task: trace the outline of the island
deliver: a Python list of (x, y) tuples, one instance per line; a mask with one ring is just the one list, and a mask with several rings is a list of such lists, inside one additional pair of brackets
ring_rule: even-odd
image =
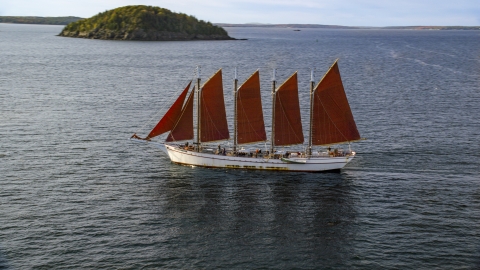
[(200, 40), (233, 40), (223, 28), (182, 13), (176, 13), (164, 8), (140, 5), (122, 7), (100, 13), (90, 18), (85, 19), (70, 23), (64, 27), (59, 36), (93, 39), (114, 40), (167, 41)]

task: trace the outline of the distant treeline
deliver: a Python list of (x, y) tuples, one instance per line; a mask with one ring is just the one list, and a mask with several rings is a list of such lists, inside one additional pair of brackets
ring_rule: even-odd
[(404, 26), (402, 27), (382, 27), (385, 29), (396, 29), (415, 30), (480, 30), (480, 26)]
[(355, 27), (335, 25), (308, 24), (253, 24), (255, 23), (247, 24), (237, 24), (219, 23), (214, 24), (223, 27), (253, 27), (276, 28), (316, 28), (339, 29), (388, 29), (411, 30), (480, 30), (480, 26), (405, 26), (383, 27)]
[(62, 25), (67, 25), (71, 23), (78, 22), (79, 23), (70, 25), (66, 30), (90, 31), (96, 28), (100, 28), (104, 27), (110, 30), (119, 30), (123, 27), (127, 30), (139, 29), (152, 30), (171, 32), (181, 32), (190, 34), (194, 33), (212, 35), (210, 34), (223, 35), (227, 34), (222, 27), (257, 27), (280, 28), (318, 28), (341, 29), (391, 29), (414, 30), (480, 30), (480, 26), (405, 26), (383, 27), (355, 27), (335, 25), (305, 24), (257, 24), (253, 23), (247, 24), (212, 23), (201, 20), (197, 20), (195, 17), (180, 13), (175, 13), (163, 8), (147, 6), (127, 6), (100, 13), (89, 19), (71, 16), (61, 17), (14, 16), (0, 16), (0, 23), (37, 24)]
[(352, 27), (348, 26), (332, 25), (310, 24), (258, 24), (254, 23), (244, 24), (239, 24), (219, 23), (215, 23), (215, 25), (223, 27), (254, 27), (275, 28), (318, 28), (339, 29), (358, 29), (362, 27)]
[(100, 13), (90, 18), (81, 20), (68, 24), (63, 31), (70, 32), (88, 32), (95, 31), (100, 29), (114, 31), (132, 32), (141, 28), (144, 32), (153, 31), (176, 32), (188, 34), (215, 35), (223, 35), (228, 36), (227, 32), (221, 27), (215, 26), (211, 23), (196, 19), (194, 16), (190, 16), (182, 13), (175, 13), (163, 8), (150, 6), (139, 5), (135, 6), (127, 6), (118, 8)]
[(6, 23), (29, 24), (37, 24), (60, 25), (66, 25), (70, 23), (75, 22), (82, 19), (83, 18), (71, 16), (65, 17), (46, 17), (24, 16), (0, 16), (0, 23)]

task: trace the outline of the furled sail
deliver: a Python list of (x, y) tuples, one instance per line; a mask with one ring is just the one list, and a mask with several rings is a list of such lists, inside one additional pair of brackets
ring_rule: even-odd
[(345, 93), (338, 66), (337, 60), (327, 72), (322, 79), (314, 89), (313, 100), (312, 138), (312, 145), (323, 145), (353, 141), (361, 139), (360, 137)]
[(226, 115), (223, 90), (222, 73), (221, 68), (208, 80), (204, 84), (200, 93), (200, 135), (200, 142), (208, 142), (229, 139), (229, 133)]
[(276, 91), (275, 98), (274, 140), (274, 144), (277, 146), (299, 144), (304, 143), (304, 138), (302, 128), (298, 92), (297, 72), (295, 72), (292, 76), (285, 81)]
[(169, 134), (166, 140), (168, 142), (185, 140), (189, 140), (194, 138), (193, 127), (193, 109), (194, 97), (195, 87), (190, 94), (186, 103), (182, 110), (180, 115), (177, 121), (172, 129)]
[(174, 126), (179, 118), (182, 111), (182, 107), (191, 84), (191, 80), (183, 91), (174, 103), (162, 118), (152, 130), (145, 139), (148, 140), (171, 130)]
[(237, 113), (236, 111), (237, 119), (236, 118), (237, 125), (237, 141), (239, 144), (254, 143), (252, 142), (266, 141), (266, 135), (261, 101), (259, 72), (258, 70), (254, 73), (238, 88), (236, 103), (237, 101)]

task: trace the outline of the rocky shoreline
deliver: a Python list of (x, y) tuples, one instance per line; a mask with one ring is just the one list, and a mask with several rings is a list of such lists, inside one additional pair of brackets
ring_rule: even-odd
[(155, 31), (145, 31), (141, 29), (129, 32), (125, 31), (115, 31), (107, 30), (101, 29), (103, 30), (92, 31), (88, 32), (70, 31), (63, 30), (58, 36), (66, 37), (70, 37), (90, 39), (111, 40), (124, 40), (147, 41), (178, 41), (201, 40), (234, 40), (236, 39), (229, 36), (221, 35), (213, 35), (191, 34), (177, 32)]

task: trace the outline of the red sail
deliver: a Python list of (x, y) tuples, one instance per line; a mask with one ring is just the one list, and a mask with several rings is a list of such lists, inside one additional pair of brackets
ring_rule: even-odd
[(266, 141), (266, 135), (261, 101), (260, 86), (259, 71), (257, 70), (249, 79), (242, 84), (238, 90), (236, 102), (237, 102), (237, 140), (238, 144), (251, 143), (261, 141)]
[(359, 140), (360, 136), (355, 123), (343, 86), (337, 62), (335, 62), (319, 83), (314, 89), (313, 106), (312, 133), (312, 145), (325, 145)]
[(190, 94), (188, 99), (178, 119), (168, 136), (166, 140), (168, 142), (185, 140), (189, 140), (194, 138), (193, 129), (193, 107), (195, 87)]
[(190, 87), (191, 81), (190, 82), (170, 108), (145, 139), (149, 139), (162, 134), (169, 131), (173, 128), (179, 117), (181, 113), (185, 98)]
[(229, 133), (226, 115), (223, 90), (222, 73), (220, 69), (204, 84), (200, 94), (201, 99), (200, 112), (200, 129), (201, 137), (200, 135), (201, 142), (208, 142), (229, 139)]
[(304, 142), (304, 138), (302, 128), (300, 112), (298, 93), (297, 73), (296, 72), (288, 79), (276, 90), (275, 99), (275, 114), (274, 125), (275, 123), (274, 132), (274, 144), (277, 146), (297, 144), (300, 144)]

